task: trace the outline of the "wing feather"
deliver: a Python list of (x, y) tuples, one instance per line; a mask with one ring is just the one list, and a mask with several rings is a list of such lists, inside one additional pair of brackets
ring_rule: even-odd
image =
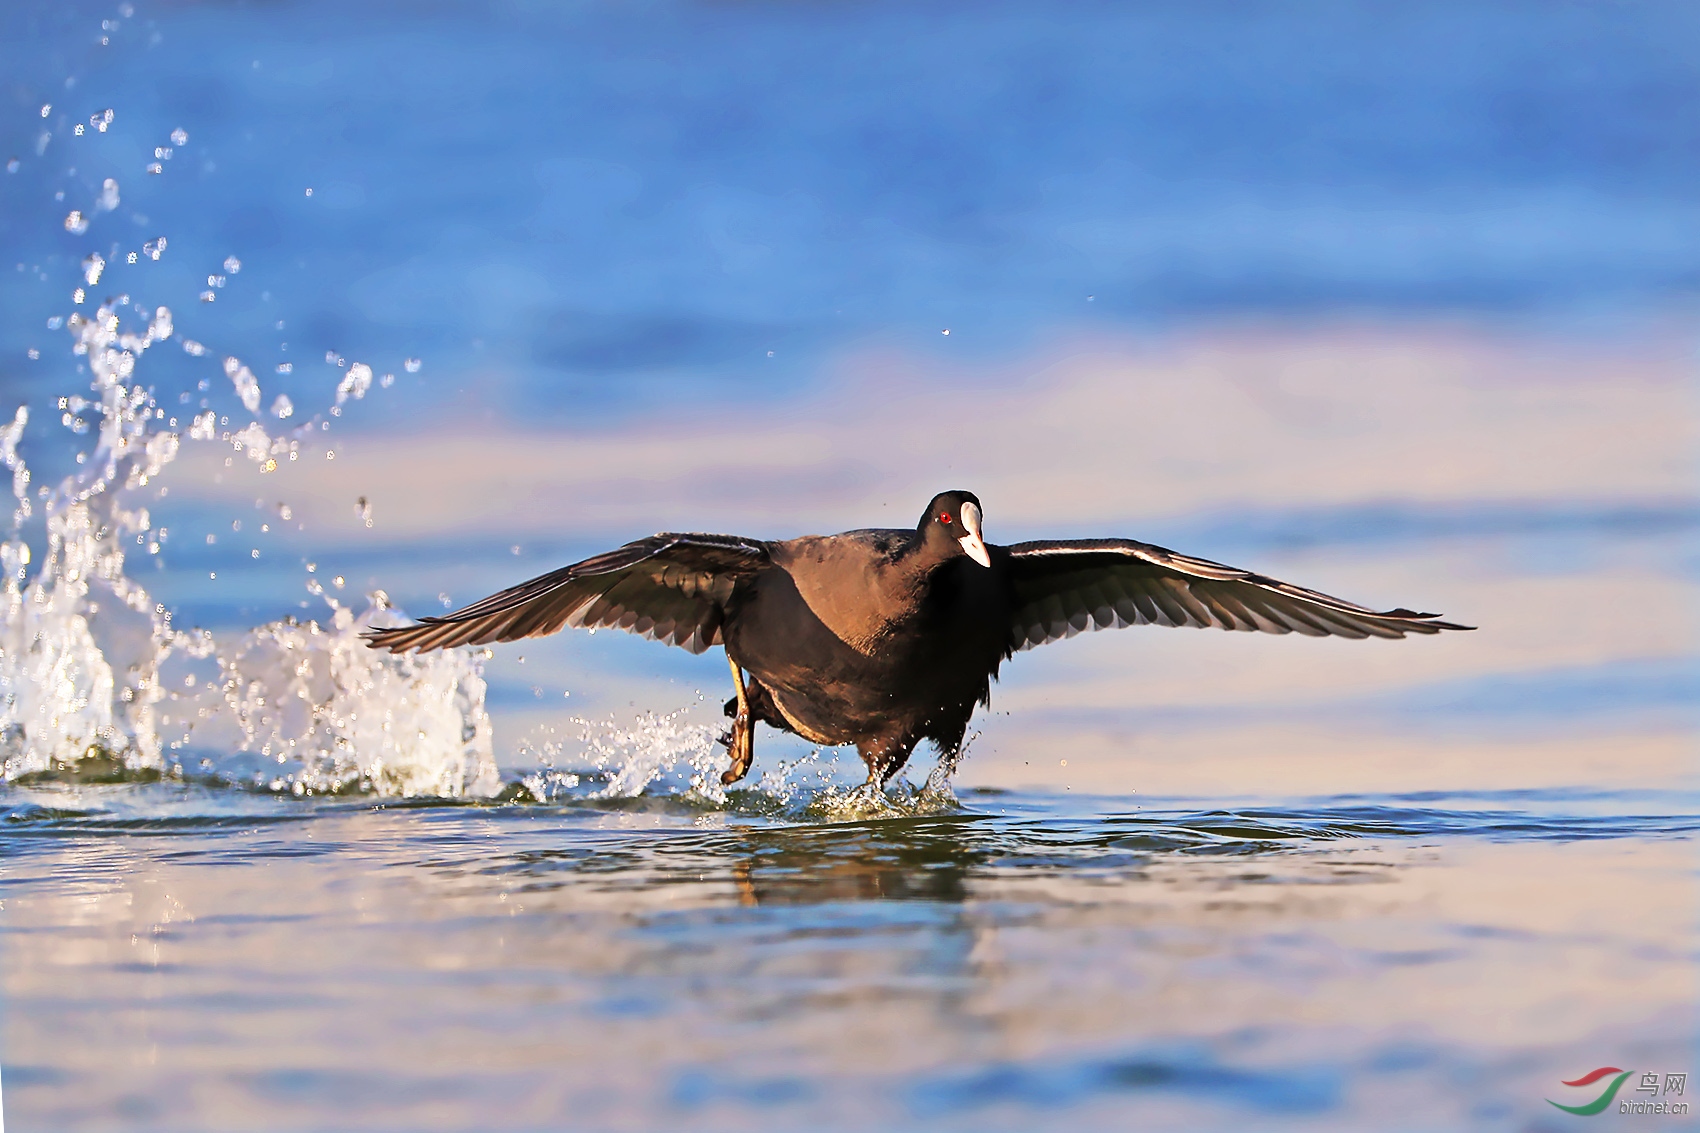
[(425, 618), (417, 625), (373, 630), (366, 635), (371, 647), (397, 652), (509, 641), (555, 633), (565, 627), (618, 628), (699, 653), (720, 642), (725, 606), (738, 582), (771, 565), (767, 543), (726, 535), (663, 533), (558, 569), (478, 601), (454, 614)]
[(1087, 630), (1145, 624), (1218, 628), (1237, 631), (1322, 636), (1398, 638), (1472, 628), (1403, 608), (1380, 611), (1234, 567), (1129, 539), (1025, 542), (1008, 548), (1015, 600), (1010, 625), (1012, 650), (1026, 649)]

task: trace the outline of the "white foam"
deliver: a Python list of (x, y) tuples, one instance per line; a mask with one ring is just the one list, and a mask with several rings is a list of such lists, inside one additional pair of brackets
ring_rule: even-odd
[[(76, 762), (93, 751), (137, 771), (178, 772), (185, 756), (201, 757), (195, 770), (299, 794), (355, 789), (395, 795), (488, 796), (499, 789), (480, 655), (468, 649), (401, 658), (367, 649), (359, 634), (396, 616), (379, 596), (360, 616), (329, 597), (327, 622), (280, 620), (225, 639), (174, 629), (170, 613), (125, 571), (128, 554), (159, 554), (168, 532), (155, 529), (144, 494), (188, 442), (227, 444), (270, 471), (279, 455), (293, 454), (321, 417), (275, 438), (257, 421), (221, 433), (211, 412), (194, 419), (187, 438), (162, 424), (159, 404), (133, 376), (148, 348), (173, 334), (171, 313), (162, 306), (141, 330), (121, 327), (123, 299), (67, 320), (75, 353), (86, 356), (97, 400), (65, 398), (65, 422), (77, 433), (93, 418), (99, 439), (83, 470), (44, 495), (47, 553), (36, 564), (20, 530), (33, 513), (29, 471), (17, 449), (29, 416), (24, 408), (0, 432), (0, 457), (13, 474), (14, 514), (10, 532), (0, 547), (0, 751), (6, 780)], [(248, 369), (232, 358), (225, 366), (246, 409), (258, 412), (259, 387)]]
[(361, 616), (329, 599), (333, 612), (328, 624), (287, 620), (255, 628), (218, 656), (223, 697), (241, 734), (238, 750), (269, 760), (253, 771), (255, 785), (302, 794), (358, 789), (384, 795), (454, 797), (494, 795), (500, 787), (479, 653), (469, 648), (398, 656), (370, 649), (360, 634), (373, 626), (406, 623), (378, 596)]
[(557, 728), (546, 725), (521, 741), (519, 755), (538, 767), (520, 780), (531, 796), (539, 801), (552, 801), (570, 796), (605, 799), (634, 797), (646, 793), (694, 794), (712, 803), (725, 800), (718, 773), (727, 765), (724, 750), (714, 743), (715, 728), (687, 722), (688, 708), (669, 713), (642, 713), (629, 725), (612, 718), (594, 721), (575, 716), (567, 722), (576, 732), (569, 738), (561, 738)]

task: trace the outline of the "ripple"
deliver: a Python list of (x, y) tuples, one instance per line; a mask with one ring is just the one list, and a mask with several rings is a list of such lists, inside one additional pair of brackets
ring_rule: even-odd
[(1700, 801), (1693, 792), (1573, 789), (1323, 796), (1274, 805), (1212, 806), (1205, 800), (1100, 797), (970, 790), (956, 794), (900, 789), (884, 795), (833, 788), (781, 797), (756, 789), (730, 791), (718, 799), (689, 790), (607, 796), (587, 774), (587, 792), (538, 801), (515, 779), (495, 798), (331, 796), (303, 798), (216, 779), (163, 779), (147, 772), (124, 779), (38, 778), (0, 790), (0, 822), (10, 832), (175, 830), (192, 831), (345, 815), (444, 812), (507, 824), (540, 822), (562, 828), (631, 821), (701, 847), (760, 836), (763, 830), (877, 832), (886, 839), (987, 838), (1011, 852), (1073, 853), (1110, 850), (1185, 853), (1262, 853), (1315, 848), (1345, 841), (1474, 838), (1502, 841), (1567, 841), (1608, 838), (1684, 838), (1700, 832)]

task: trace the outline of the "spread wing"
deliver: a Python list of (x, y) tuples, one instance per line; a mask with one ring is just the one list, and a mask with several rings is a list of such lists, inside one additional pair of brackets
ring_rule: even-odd
[(371, 647), (397, 652), (509, 641), (554, 633), (566, 626), (624, 629), (698, 654), (719, 643), (726, 602), (737, 582), (770, 564), (768, 545), (762, 541), (722, 535), (662, 533), (545, 574), (444, 616), (423, 618), (418, 625), (373, 630), (365, 635)]
[(1010, 647), (1019, 651), (1089, 630), (1145, 624), (1204, 627), (1283, 634), (1293, 632), (1314, 636), (1403, 638), (1407, 633), (1427, 634), (1475, 628), (1437, 620), (1438, 616), (1400, 608), (1381, 612), (1247, 571), (1131, 540), (1104, 539), (1069, 541), (1033, 541), (1009, 547), (1014, 596)]

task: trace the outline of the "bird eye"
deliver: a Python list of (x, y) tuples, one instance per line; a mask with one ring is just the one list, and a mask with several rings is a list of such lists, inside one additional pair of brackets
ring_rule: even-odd
[(941, 513), (938, 520), (945, 525), (949, 525), (952, 521), (951, 517), (949, 513)]

